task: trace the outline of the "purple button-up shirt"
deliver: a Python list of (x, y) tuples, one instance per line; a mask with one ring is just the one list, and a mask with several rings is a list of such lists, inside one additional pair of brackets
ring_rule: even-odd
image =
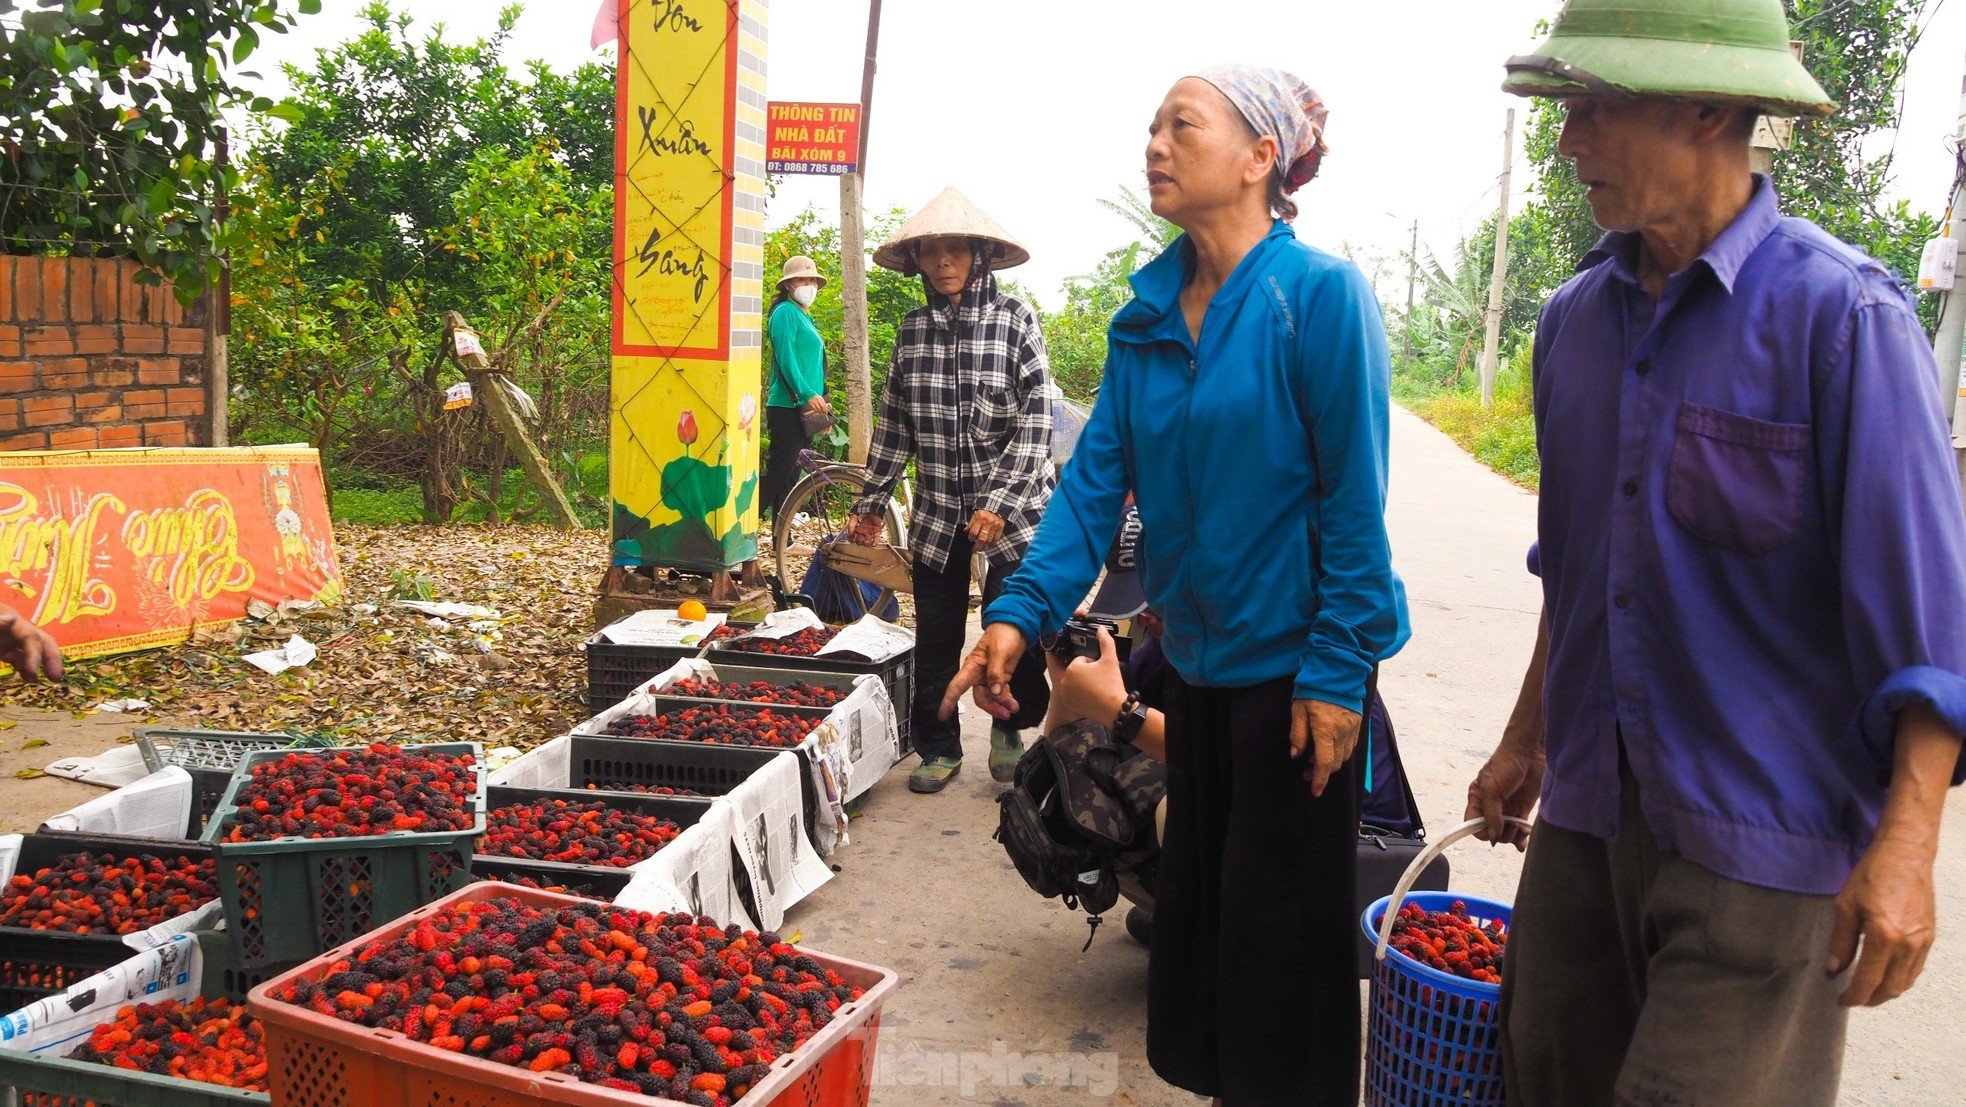
[(1880, 265), (1804, 220), (1781, 217), (1769, 181), (1757, 176), (1752, 202), (1702, 256), (1670, 279), (1656, 302), (1636, 281), (1637, 235), (1609, 234), (1544, 309), (1535, 342), (1535, 408), (1542, 468), (1538, 547), (1531, 557), (1543, 580), (1550, 641), (1545, 696), (1548, 757), (1541, 817), (1608, 840), (1617, 832), (1621, 738), (1649, 827), (1661, 847), (1733, 879), (1804, 893), (1835, 894), (1872, 838), (1891, 771), (1896, 713), (1910, 697), (1927, 700), (1958, 730), (1966, 727), (1966, 523), (1948, 430), (1942, 423), (1933, 356), (1906, 294)]

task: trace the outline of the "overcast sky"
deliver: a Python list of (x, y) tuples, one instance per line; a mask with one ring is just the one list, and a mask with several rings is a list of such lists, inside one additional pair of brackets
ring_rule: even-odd
[[(1299, 235), (1316, 245), (1393, 259), (1417, 218), (1422, 242), (1444, 255), (1497, 204), (1504, 114), (1526, 103), (1498, 92), (1504, 58), (1532, 47), (1536, 21), (1554, 14), (1558, 0), (1394, 0), (1354, 5), (1256, 0), (999, 0), (991, 4), (886, 0), (865, 193), (871, 206), (916, 208), (953, 183), (1026, 243), (1034, 260), (1014, 275), (1054, 308), (1062, 279), (1089, 270), (1104, 252), (1132, 238), (1128, 225), (1096, 204), (1123, 186), (1141, 188), (1146, 121), (1171, 82), (1199, 67), (1224, 60), (1280, 66), (1304, 75), (1331, 107), (1328, 136), (1333, 149), (1320, 178), (1300, 193)], [(1896, 194), (1933, 213), (1944, 210), (1966, 46), (1966, 5), (1940, 2), (1912, 62), (1894, 172)], [(769, 12), (769, 96), (781, 100), (852, 101), (859, 94), (866, 0), (772, 0)], [(599, 56), (587, 47), (596, 0), (532, 0), (516, 29), (511, 61), (537, 57), (560, 69)], [(359, 27), (360, 0), (325, 0), (324, 11), (270, 44), (273, 59), (306, 62), (317, 47), (343, 41)], [(426, 27), (442, 22), (453, 38), (473, 38), (496, 25), (493, 0), (393, 0)], [(767, 218), (776, 226), (810, 204), (833, 218), (839, 191), (834, 178), (789, 178)], [(1518, 114), (1516, 189), (1528, 187)], [(1386, 291), (1403, 298), (1403, 282), (1393, 280)]]

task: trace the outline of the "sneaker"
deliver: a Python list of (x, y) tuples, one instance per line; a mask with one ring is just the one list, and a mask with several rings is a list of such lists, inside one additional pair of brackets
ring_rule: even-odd
[(937, 757), (923, 762), (912, 771), (908, 780), (908, 786), (911, 791), (921, 794), (932, 794), (941, 791), (960, 770), (962, 763), (960, 758)]
[(1024, 748), (1021, 731), (993, 726), (990, 733), (989, 770), (994, 781), (1001, 783), (1009, 783), (1013, 781), (1016, 767), (1024, 753)]
[(1125, 927), (1130, 937), (1142, 946), (1151, 946), (1153, 919), (1152, 912), (1139, 906), (1134, 906), (1129, 909), (1125, 919)]

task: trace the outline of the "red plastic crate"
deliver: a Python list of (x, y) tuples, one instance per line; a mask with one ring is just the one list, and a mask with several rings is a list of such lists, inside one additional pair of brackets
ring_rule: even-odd
[[(336, 959), (352, 958), (364, 944), (403, 933), (424, 917), (460, 904), (508, 897), (539, 907), (583, 904), (580, 898), (495, 883), (476, 883), (266, 982), (249, 993), (249, 1010), (263, 1020), (273, 1101), (285, 1107), (431, 1107), (665, 1107), (683, 1107), (674, 1100), (603, 1088), (557, 1073), (540, 1073), (435, 1049), (392, 1031), (364, 1028), (274, 1000), (271, 992), (295, 980), (319, 978)], [(899, 981), (894, 971), (805, 950), (807, 954), (865, 993), (861, 999), (838, 1009), (833, 1020), (801, 1048), (777, 1060), (772, 1072), (739, 1102), (740, 1107), (866, 1107), (871, 1090), (881, 1007)]]

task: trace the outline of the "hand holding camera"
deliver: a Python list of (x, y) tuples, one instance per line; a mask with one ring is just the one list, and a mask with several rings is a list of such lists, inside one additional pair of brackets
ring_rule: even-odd
[(1099, 660), (1102, 654), (1100, 635), (1102, 630), (1110, 637), (1117, 634), (1117, 623), (1102, 618), (1080, 615), (1069, 620), (1058, 634), (1045, 636), (1040, 639), (1040, 647), (1068, 664), (1076, 657), (1095, 661)]
[(1114, 640), (1110, 632), (1094, 625), (1091, 629), (1091, 654), (1081, 652), (1061, 634), (1056, 639), (1046, 638), (1046, 663), (1052, 689), (1049, 713), (1042, 727), (1046, 733), (1081, 719), (1090, 719), (1103, 724), (1111, 722), (1126, 699), (1127, 691)]

